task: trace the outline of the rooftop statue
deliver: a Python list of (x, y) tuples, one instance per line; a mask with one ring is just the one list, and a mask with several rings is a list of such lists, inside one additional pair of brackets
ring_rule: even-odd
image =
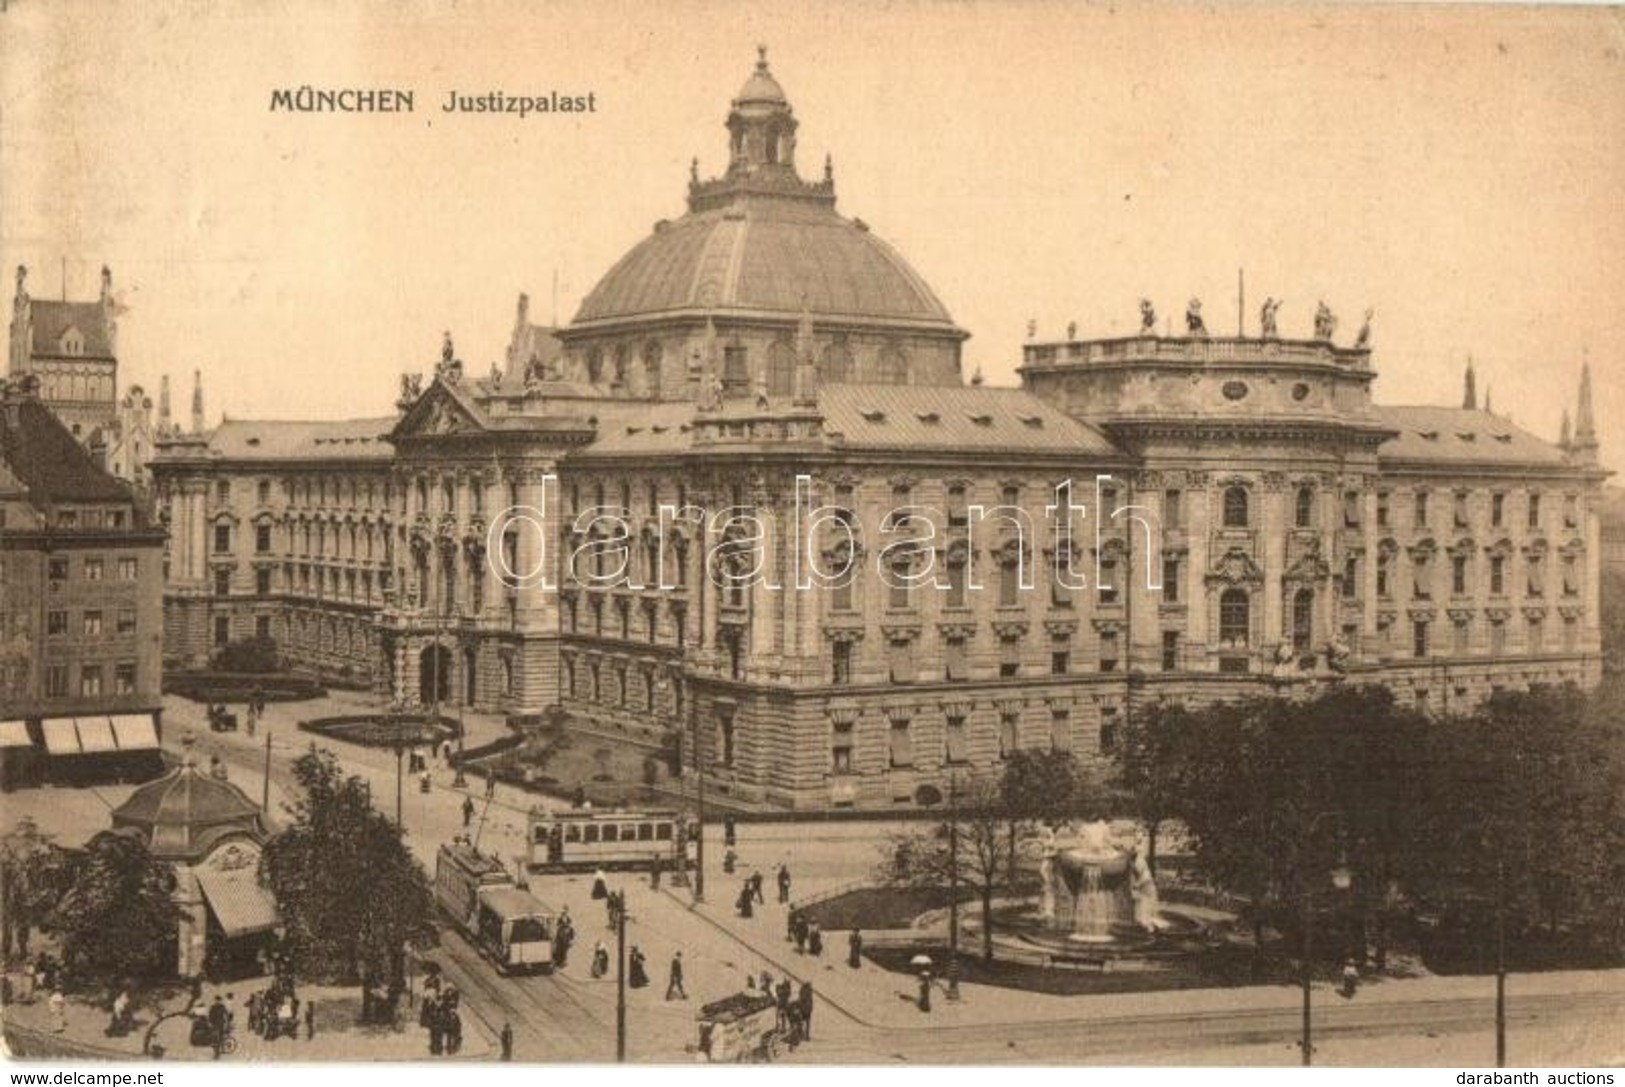
[(1331, 341), (1338, 320), (1324, 301), (1319, 301), (1317, 307), (1314, 322), (1314, 338), (1318, 340)]
[(1153, 303), (1148, 299), (1142, 298), (1139, 302), (1141, 321), (1141, 326), (1140, 330), (1142, 334), (1154, 334), (1156, 323), (1156, 313)]
[(1201, 312), (1201, 303), (1199, 299), (1193, 298), (1188, 303), (1186, 315), (1188, 336), (1198, 338), (1207, 338), (1208, 334)]
[(1278, 337), (1277, 322), (1277, 313), (1283, 301), (1267, 297), (1260, 310), (1261, 336), (1266, 339), (1274, 339)]
[(1366, 348), (1370, 346), (1371, 326), (1371, 320), (1374, 314), (1374, 308), (1368, 307), (1365, 313), (1364, 320), (1357, 334), (1354, 346), (1358, 348)]

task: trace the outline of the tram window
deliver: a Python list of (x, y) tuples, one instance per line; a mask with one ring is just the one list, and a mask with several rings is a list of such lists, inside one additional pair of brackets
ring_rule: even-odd
[(638, 824), (637, 833), (637, 837), (639, 841), (649, 841), (654, 840), (654, 828), (652, 824), (648, 823)]
[(637, 828), (635, 824), (626, 824), (621, 826), (621, 840), (627, 842), (637, 841)]
[(581, 842), (582, 829), (579, 824), (568, 824), (565, 829), (565, 841), (572, 843)]
[(673, 833), (673, 826), (669, 823), (661, 823), (656, 825), (655, 829), (656, 833), (656, 840), (661, 841), (671, 841)]
[(618, 840), (620, 826), (613, 824), (605, 824), (602, 829), (604, 842), (614, 842)]
[(533, 841), (538, 844), (544, 843), (548, 840), (549, 830), (549, 824), (542, 823), (536, 824), (533, 828)]
[(584, 842), (588, 844), (594, 844), (599, 841), (600, 833), (600, 828), (594, 824), (589, 824), (584, 827)]

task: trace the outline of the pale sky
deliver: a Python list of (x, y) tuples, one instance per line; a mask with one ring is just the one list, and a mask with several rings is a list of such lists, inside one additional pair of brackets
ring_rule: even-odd
[[(120, 326), (123, 384), (170, 374), (184, 415), (194, 368), (203, 370), (210, 418), (388, 415), (402, 370), (431, 370), (445, 328), (477, 373), (502, 356), (520, 290), (546, 322), (556, 273), (560, 321), (656, 220), (681, 215), (691, 156), (710, 177), (725, 167), (724, 118), (762, 43), (799, 119), (798, 166), (812, 178), (833, 153), (840, 212), (862, 218), (909, 259), (968, 332), (967, 359), (996, 383), (1012, 382), (1029, 317), (1043, 336), (1120, 334), (1135, 328), (1140, 295), (1177, 320), (1194, 294), (1216, 333), (1235, 332), (1237, 268), (1246, 268), (1248, 331), (1266, 294), (1283, 297), (1282, 334), (1307, 335), (1318, 298), (1337, 310), (1346, 343), (1371, 305), (1380, 402), (1457, 404), (1469, 353), (1499, 412), (1552, 439), (1590, 353), (1605, 463), (1625, 469), (1625, 14), (1618, 9), (1017, 3), (779, 3), (245, 2), (209, 6), (160, 0), (11, 0), (0, 16), (0, 268), (28, 264), (35, 297), (70, 297), (92, 298), (105, 261), (128, 308)], [(272, 114), (271, 91), (302, 86), (414, 89), (413, 114)], [(452, 91), (596, 94), (598, 113), (580, 116), (449, 115), (439, 105)]]

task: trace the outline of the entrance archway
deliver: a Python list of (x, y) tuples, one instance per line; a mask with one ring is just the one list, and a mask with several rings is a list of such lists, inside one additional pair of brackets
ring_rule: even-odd
[(420, 701), (426, 705), (452, 698), (455, 693), (450, 686), (451, 680), (452, 654), (449, 648), (439, 645), (429, 645), (420, 653)]

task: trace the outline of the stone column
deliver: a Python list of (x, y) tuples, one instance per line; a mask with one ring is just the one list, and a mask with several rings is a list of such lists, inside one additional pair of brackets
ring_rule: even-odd
[(1262, 484), (1259, 517), (1254, 530), (1258, 545), (1257, 558), (1264, 572), (1262, 631), (1261, 648), (1272, 653), (1283, 639), (1283, 588), (1282, 577), (1285, 571), (1286, 520), (1284, 514), (1286, 480), (1275, 473), (1266, 473)]

